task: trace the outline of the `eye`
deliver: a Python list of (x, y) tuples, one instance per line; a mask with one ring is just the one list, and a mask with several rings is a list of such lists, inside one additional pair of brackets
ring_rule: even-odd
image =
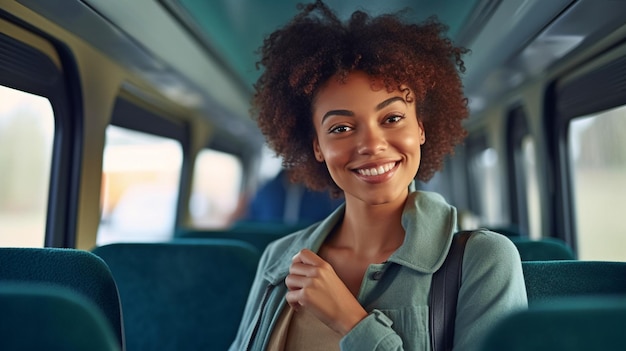
[(397, 123), (404, 119), (406, 117), (403, 115), (392, 115), (387, 117), (386, 117), (384, 121), (385, 124), (392, 124)]
[(338, 125), (340, 126), (335, 126), (329, 129), (329, 134), (339, 134), (347, 132), (351, 130), (352, 130), (352, 128), (348, 126), (342, 125)]

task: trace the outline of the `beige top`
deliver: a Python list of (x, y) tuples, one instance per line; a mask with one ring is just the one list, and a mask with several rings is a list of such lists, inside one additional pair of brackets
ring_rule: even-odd
[(339, 342), (342, 336), (337, 333), (319, 320), (312, 314), (304, 310), (297, 312), (287, 304), (281, 313), (275, 325), (267, 347), (267, 351), (340, 351)]

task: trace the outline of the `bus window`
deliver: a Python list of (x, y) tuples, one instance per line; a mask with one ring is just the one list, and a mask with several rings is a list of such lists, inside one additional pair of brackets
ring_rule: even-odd
[(180, 143), (171, 139), (110, 125), (107, 129), (103, 160), (103, 177), (101, 194), (102, 212), (97, 241), (98, 245), (121, 241), (160, 241), (170, 239), (173, 234), (182, 160), (182, 148)]
[(189, 206), (189, 210), (191, 218), (191, 225), (196, 228), (216, 228), (228, 226), (235, 215), (239, 201), (243, 172), (242, 165), (238, 158), (230, 154), (208, 149), (200, 151), (195, 161), (192, 190)]
[(622, 217), (623, 201), (626, 197), (626, 142), (622, 135), (626, 128), (626, 105), (594, 115), (573, 119), (570, 124), (568, 148), (573, 181), (579, 257), (585, 260), (609, 260), (626, 261), (626, 253), (623, 249), (626, 245), (626, 225)]
[(54, 115), (51, 104), (47, 98), (0, 86), (0, 171), (0, 231), (0, 246), (37, 247), (44, 247), (47, 204), (51, 168), (54, 131)]

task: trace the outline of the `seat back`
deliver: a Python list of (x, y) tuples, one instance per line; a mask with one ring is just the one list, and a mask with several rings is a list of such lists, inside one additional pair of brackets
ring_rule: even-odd
[(511, 238), (525, 237), (527, 235), (518, 225), (514, 224), (508, 224), (510, 225), (493, 226), (489, 226), (488, 229), (494, 232), (496, 232), (508, 237)]
[(529, 310), (516, 312), (506, 317), (492, 329), (486, 337), (482, 351), (509, 350), (561, 351), (594, 350), (623, 350), (624, 326), (626, 322), (626, 268), (626, 262), (610, 262), (567, 260), (553, 260), (551, 261), (527, 261), (522, 263), (529, 304)]
[(239, 240), (245, 242), (254, 246), (256, 250), (262, 253), (269, 243), (280, 238), (285, 235), (282, 233), (262, 233), (242, 231), (187, 231), (181, 234), (179, 240), (184, 240), (188, 238), (197, 239), (222, 239)]
[(231, 239), (240, 240), (252, 244), (259, 252), (263, 252), (267, 245), (271, 242), (291, 233), (295, 232), (309, 225), (308, 223), (288, 224), (272, 222), (262, 222), (244, 221), (235, 223), (232, 228), (225, 230), (198, 230), (196, 229), (180, 230), (175, 234), (179, 238), (221, 239)]
[(31, 282), (48, 283), (68, 288), (84, 296), (98, 307), (106, 317), (112, 328), (121, 350), (124, 346), (124, 341), (119, 294), (111, 272), (103, 260), (88, 251), (73, 249), (49, 248), (0, 248), (0, 280), (5, 284), (9, 282)]
[(482, 351), (499, 351), (503, 350), (514, 351), (530, 350), (537, 351), (582, 351), (592, 350), (615, 351), (624, 349), (624, 334), (626, 322), (626, 297), (613, 299), (597, 298), (560, 300), (515, 313), (507, 317), (494, 327), (486, 337)]
[(37, 283), (22, 283), (18, 284), (6, 283), (0, 286), (0, 335), (0, 349), (5, 350), (37, 351), (46, 350), (81, 351), (87, 350), (94, 351), (121, 351), (116, 335), (100, 309), (96, 307), (94, 303), (75, 291), (57, 285)]
[(573, 260), (577, 258), (571, 248), (566, 243), (561, 240), (553, 238), (545, 238), (538, 240), (534, 240), (524, 237), (510, 237), (511, 241), (515, 244), (520, 254), (522, 261), (533, 261), (556, 260)]
[(165, 243), (120, 243), (97, 247), (92, 251), (107, 262), (118, 284), (122, 303), (127, 351), (169, 350), (227, 350), (235, 337), (255, 273), (260, 254), (251, 245), (235, 240), (188, 240)]
[(528, 297), (529, 305), (553, 300), (564, 297), (589, 296), (598, 295), (602, 296), (609, 295), (626, 295), (626, 262), (611, 262), (567, 260), (565, 261), (550, 261), (522, 262), (522, 264)]

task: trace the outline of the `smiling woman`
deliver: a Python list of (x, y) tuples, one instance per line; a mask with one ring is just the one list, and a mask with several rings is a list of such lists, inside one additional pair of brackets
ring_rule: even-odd
[[(321, 0), (302, 7), (302, 12), (286, 25), (269, 36), (261, 49), (261, 63), (265, 69), (257, 82), (254, 100), (259, 127), (295, 179), (314, 189), (331, 189), (336, 196), (343, 195), (346, 203), (321, 222), (270, 244), (263, 255), (239, 332), (230, 350), (250, 349), (259, 350), (431, 350), (429, 329), (415, 327), (428, 325), (428, 291), (433, 273), (440, 268), (447, 255), (456, 226), (456, 210), (435, 193), (415, 191), (414, 178), (427, 180), (441, 167), (443, 160), (466, 135), (461, 123), (468, 113), (459, 74), (464, 71), (462, 56), (467, 50), (455, 46), (445, 36), (446, 27), (434, 19), (414, 25), (396, 14), (372, 17), (358, 10), (344, 24)], [(468, 241), (463, 267), (464, 283), (460, 290), (455, 335), (445, 335), (461, 350), (475, 350), (488, 329), (509, 313), (526, 306), (526, 296), (519, 257), (514, 246), (504, 236), (486, 231), (476, 231)], [(480, 302), (469, 296), (481, 296)]]
[[(453, 46), (449, 39), (441, 39), (448, 27), (432, 19), (406, 32), (404, 23), (386, 16), (370, 20), (364, 12), (354, 12), (346, 29), (333, 14), (323, 13), (329, 9), (323, 7), (318, 11), (327, 16), (323, 21), (301, 14), (294, 20), (289, 28), (290, 32), (277, 31), (265, 41), (260, 62), (265, 70), (256, 84), (257, 91), (254, 98), (258, 123), (261, 130), (268, 138), (268, 144), (283, 157), (285, 166), (291, 169), (294, 180), (301, 180), (314, 189), (329, 189), (340, 194), (325, 166), (314, 159), (311, 147), (315, 134), (311, 122), (312, 104), (320, 88), (334, 76), (333, 80), (343, 80), (352, 71), (361, 71), (380, 80), (378, 89), (395, 90), (413, 95), (404, 97), (415, 103), (415, 112), (427, 131), (436, 131), (437, 137), (424, 144), (424, 159), (417, 175), (420, 180), (428, 180), (443, 164), (443, 157), (453, 151), (454, 146), (462, 140), (466, 133), (460, 122), (468, 116), (467, 103), (457, 69), (462, 73), (465, 69), (461, 57), (467, 50)], [(276, 127), (275, 116), (282, 116), (280, 122), (285, 129)], [(296, 45), (300, 40), (306, 42), (307, 46)], [(312, 4), (304, 11), (313, 11)]]
[[(578, 278), (576, 286), (598, 292), (624, 292), (622, 274), (594, 274), (583, 261), (626, 261), (626, 230), (621, 199), (626, 198), (626, 92), (626, 1), (594, 0), (396, 0), (374, 1), (352, 0), (213, 0), (62, 0), (0, 0), (0, 246), (15, 246), (25, 271), (8, 270), (26, 280), (41, 262), (27, 258), (32, 249), (45, 254), (62, 249), (97, 252), (132, 247), (114, 277), (120, 292), (138, 291), (165, 299), (136, 306), (126, 293), (112, 299), (112, 311), (123, 318), (125, 339), (118, 345), (127, 351), (212, 349), (257, 350), (268, 349), (439, 350), (439, 342), (453, 341), (455, 350), (476, 350), (483, 335), (507, 313), (525, 306), (523, 271), (531, 309), (538, 300), (537, 288), (551, 296), (564, 295), (555, 284), (537, 285), (544, 280), (522, 258), (578, 258), (563, 265), (535, 265), (554, 281), (570, 281), (568, 271)], [(440, 331), (439, 305), (438, 281), (449, 253), (458, 232), (471, 233), (463, 252), (461, 284), (446, 292), (458, 292), (457, 304), (454, 333)], [(567, 335), (597, 339), (563, 325), (554, 325)], [(68, 261), (83, 272), (71, 273), (72, 281), (95, 275)], [(173, 249), (181, 255), (153, 255), (156, 248)], [(54, 277), (63, 272), (63, 264), (45, 266)], [(6, 263), (14, 259), (0, 252), (0, 272)], [(172, 318), (145, 318), (173, 312)], [(207, 246), (211, 254), (193, 255)], [(510, 349), (523, 346), (512, 340)]]
[(344, 83), (337, 77), (332, 78), (317, 92), (313, 106), (312, 120), (317, 137), (313, 141), (313, 150), (317, 161), (325, 164), (331, 177), (337, 186), (342, 190), (347, 202), (352, 202), (352, 196), (373, 204), (379, 204), (397, 201), (404, 203), (408, 190), (407, 186), (414, 178), (419, 168), (421, 148), (425, 141), (423, 126), (417, 115), (414, 95), (403, 90), (387, 91), (381, 81), (375, 81), (361, 71), (355, 71), (347, 76)]

